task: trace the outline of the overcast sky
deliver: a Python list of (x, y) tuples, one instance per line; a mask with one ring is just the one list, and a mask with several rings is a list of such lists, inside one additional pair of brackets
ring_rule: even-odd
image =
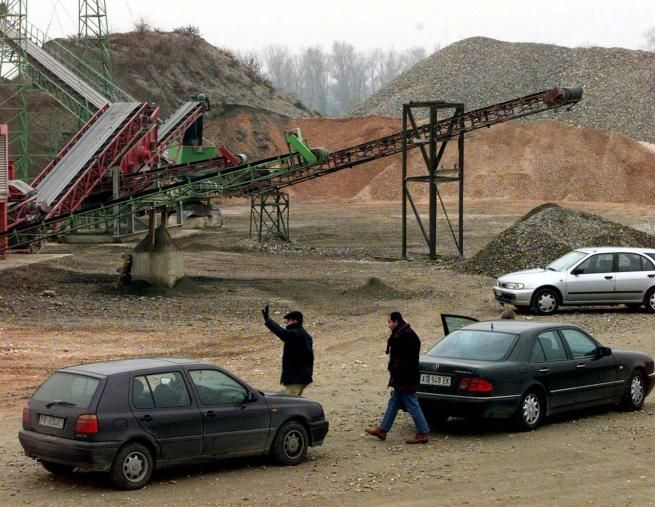
[[(319, 45), (326, 49), (336, 40), (349, 42), (359, 49), (381, 48), (401, 50), (422, 45), (429, 53), (438, 45), (443, 47), (456, 41), (473, 36), (485, 36), (509, 42), (539, 42), (573, 47), (588, 46), (621, 47), (632, 49), (644, 49), (645, 33), (655, 26), (655, 0), (460, 0), (456, 1), (432, 0), (275, 0), (106, 0), (110, 31), (129, 32), (140, 19), (157, 29), (168, 30), (187, 25), (196, 25), (205, 39), (215, 46), (243, 51), (260, 49), (270, 44), (300, 47)], [(28, 0), (28, 20), (54, 37), (77, 33), (78, 0)]]

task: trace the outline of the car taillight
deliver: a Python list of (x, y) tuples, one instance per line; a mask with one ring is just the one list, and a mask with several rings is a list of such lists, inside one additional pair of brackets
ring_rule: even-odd
[(31, 421), (31, 417), (29, 405), (27, 401), (26, 401), (23, 407), (22, 414), (22, 424), (24, 429), (27, 429), (30, 425)]
[(465, 377), (460, 380), (458, 388), (463, 391), (485, 393), (491, 392), (493, 389), (493, 384), (488, 380), (477, 377)]
[(84, 414), (77, 417), (75, 428), (75, 432), (85, 434), (98, 433), (98, 420), (96, 414)]

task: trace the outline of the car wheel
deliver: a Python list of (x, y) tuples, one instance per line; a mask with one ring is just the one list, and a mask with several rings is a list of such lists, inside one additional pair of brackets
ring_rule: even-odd
[(70, 465), (68, 465), (46, 461), (40, 461), (41, 465), (49, 472), (55, 475), (62, 476), (66, 476), (72, 474), (74, 467)]
[(545, 414), (545, 404), (543, 400), (543, 396), (538, 392), (534, 390), (530, 390), (525, 393), (521, 399), (516, 415), (516, 421), (519, 429), (529, 431), (534, 429), (541, 424)]
[(303, 425), (295, 421), (287, 421), (279, 430), (273, 443), (272, 453), (276, 460), (285, 465), (295, 466), (302, 462), (306, 455), (308, 447), (308, 438), (307, 433)]
[(124, 445), (117, 453), (110, 471), (110, 477), (112, 484), (118, 488), (127, 490), (140, 489), (148, 483), (151, 477), (154, 468), (152, 455), (148, 448), (138, 443)]
[(625, 388), (622, 403), (623, 408), (628, 411), (633, 411), (640, 410), (643, 405), (645, 397), (645, 379), (643, 374), (638, 371), (634, 371), (631, 375)]
[(647, 293), (645, 297), (644, 303), (646, 310), (650, 313), (655, 313), (655, 287), (652, 287)]
[(538, 315), (549, 315), (553, 314), (557, 311), (559, 304), (559, 297), (557, 293), (554, 289), (546, 288), (537, 290), (533, 298), (532, 308)]

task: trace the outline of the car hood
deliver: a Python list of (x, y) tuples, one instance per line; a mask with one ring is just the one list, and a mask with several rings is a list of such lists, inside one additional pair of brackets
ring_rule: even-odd
[(318, 402), (305, 398), (284, 393), (274, 392), (261, 392), (264, 396), (269, 404), (277, 406), (306, 405), (317, 405)]
[(518, 282), (523, 283), (538, 282), (542, 282), (545, 280), (552, 280), (559, 281), (565, 275), (559, 271), (554, 271), (543, 268), (534, 268), (515, 272), (503, 275), (497, 279), (500, 282)]

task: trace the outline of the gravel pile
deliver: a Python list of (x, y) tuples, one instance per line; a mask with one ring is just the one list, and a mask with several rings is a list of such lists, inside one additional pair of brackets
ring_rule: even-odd
[(589, 128), (600, 128), (621, 133), (642, 141), (651, 142), (655, 141), (655, 52), (610, 48), (570, 48), (544, 44), (503, 42), (488, 38), (474, 37), (454, 43), (415, 65), (357, 107), (353, 113), (357, 115), (376, 115), (398, 117), (402, 115), (402, 104), (414, 100), (443, 100), (451, 102), (464, 102), (467, 110), (471, 110), (557, 86), (584, 86), (583, 100), (569, 112), (559, 115), (554, 111), (527, 117), (527, 121), (554, 117), (568, 124)]
[(613, 246), (655, 247), (655, 236), (639, 230), (610, 221), (594, 214), (575, 211), (552, 204), (545, 204), (533, 209), (494, 239), (483, 249), (474, 256), (461, 263), (460, 270), (470, 274), (479, 274), (496, 277), (510, 272), (544, 266), (573, 249), (584, 247)]

